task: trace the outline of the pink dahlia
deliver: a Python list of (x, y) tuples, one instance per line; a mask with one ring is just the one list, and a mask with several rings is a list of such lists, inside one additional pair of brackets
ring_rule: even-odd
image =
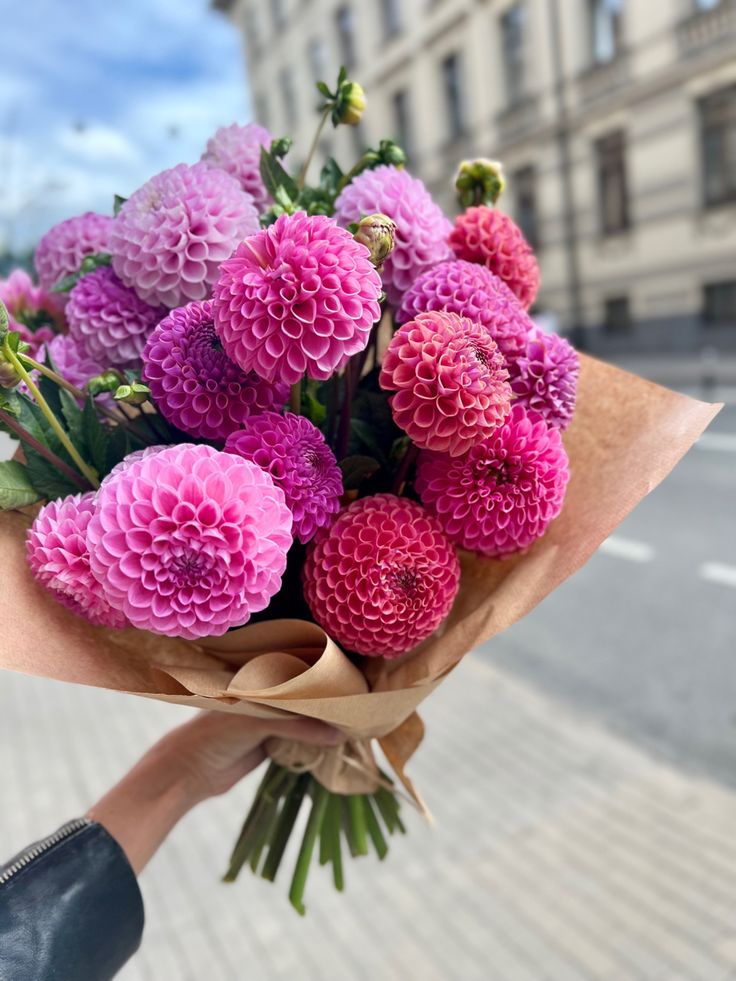
[(449, 238), (450, 245), (457, 258), (483, 264), (507, 284), (526, 309), (533, 303), (539, 288), (540, 277), (538, 264), (531, 248), (518, 227), (507, 214), (486, 206), (475, 206), (458, 215)]
[(55, 330), (63, 326), (64, 319), (63, 310), (57, 297), (35, 284), (27, 272), (19, 267), (11, 271), (7, 279), (0, 279), (0, 299), (4, 304), (9, 316), (9, 330), (20, 332), (22, 340), (30, 344), (32, 349), (31, 354), (42, 344), (54, 337)]
[(215, 331), (211, 301), (201, 301), (174, 310), (152, 331), (143, 353), (143, 379), (150, 387), (154, 401), (165, 418), (182, 430), (198, 438), (223, 440), (231, 433), (241, 428), (250, 417), (264, 411), (280, 408), (288, 397), (288, 386), (265, 381), (253, 372), (246, 373), (226, 355)]
[(115, 477), (127, 469), (132, 464), (153, 454), (155, 454), (166, 448), (169, 444), (157, 444), (147, 446), (131, 452), (115, 465), (101, 481), (101, 486)]
[(343, 647), (361, 654), (391, 658), (411, 649), (433, 632), (449, 613), (459, 587), (460, 565), (454, 549), (436, 520), (416, 502), (390, 494), (380, 494), (358, 500), (342, 511), (330, 528), (320, 532), (308, 552), (303, 572), (305, 598), (316, 621)]
[(394, 307), (398, 307), (405, 292), (426, 269), (452, 256), (446, 242), (452, 226), (438, 205), (434, 202), (422, 181), (411, 176), (407, 171), (386, 165), (361, 173), (344, 188), (336, 202), (336, 218), (342, 226), (357, 221), (363, 216), (378, 213), (386, 214), (396, 225), (395, 248), (384, 264), (382, 278), (389, 303)]
[(107, 368), (104, 364), (88, 354), (74, 338), (69, 335), (57, 335), (45, 346), (56, 369), (65, 379), (78, 388), (84, 388), (91, 378), (103, 372)]
[(554, 333), (547, 333), (534, 326), (523, 353), (509, 363), (511, 388), (518, 403), (542, 416), (550, 426), (565, 430), (572, 418), (576, 402), (577, 384), (580, 368), (579, 358), (576, 351), (565, 339)]
[(483, 266), (461, 260), (450, 260), (439, 264), (423, 273), (405, 294), (398, 316), (399, 322), (406, 322), (422, 312), (443, 310), (461, 315), (484, 326), (496, 342), (504, 356), (508, 359), (523, 353), (529, 333), (534, 324), (515, 296), (503, 281)]
[(251, 460), (272, 476), (275, 484), (281, 488), (294, 519), (294, 533), (302, 543), (309, 542), (319, 528), (329, 525), (340, 507), (340, 498), (343, 492), (342, 474), (333, 453), (319, 429), (304, 417), (289, 413), (282, 416), (269, 411), (249, 421), (246, 428), (229, 436), (224, 450)]
[(259, 219), (251, 198), (242, 191), (235, 179), (223, 171), (200, 162), (193, 165), (180, 164), (155, 176), (140, 188), (123, 204), (115, 221), (111, 242), (114, 270), (125, 285), (132, 287), (141, 298), (152, 304), (161, 304), (170, 308), (207, 297), (217, 277), (220, 263), (231, 254), (238, 242), (259, 229)]
[(451, 541), (468, 550), (490, 557), (498, 557), (524, 550), (543, 534), (550, 523), (561, 511), (569, 475), (568, 461), (559, 430), (551, 427), (539, 416), (529, 413), (521, 406), (514, 406), (508, 419), (494, 434), (461, 457), (435, 453), (422, 453), (419, 459), (415, 485), (423, 504), (435, 515)]
[(294, 384), (304, 376), (324, 380), (343, 367), (350, 356), (364, 349), (368, 342), (372, 326), (380, 315), (379, 297), (382, 282), (370, 262), (368, 250), (330, 218), (299, 213), (281, 216), (276, 222), (240, 244), (232, 257), (223, 262), (213, 294), (215, 325), (226, 352), (245, 371), (254, 371), (264, 379)]
[(63, 278), (79, 271), (83, 259), (92, 254), (109, 252), (111, 235), (114, 222), (112, 217), (91, 212), (68, 219), (52, 227), (41, 239), (35, 251), (34, 262), (40, 284), (45, 290), (49, 290)]
[(232, 125), (220, 127), (208, 141), (201, 160), (210, 166), (220, 168), (237, 180), (243, 190), (251, 196), (259, 213), (264, 211), (271, 200), (260, 174), (260, 157), (261, 147), (270, 148), (272, 137), (265, 128), (254, 123), (242, 126), (234, 123)]
[(291, 539), (292, 519), (282, 493), (269, 476), (253, 463), (205, 445), (177, 444), (139, 458), (102, 485), (97, 493), (97, 507), (88, 529), (92, 570), (111, 605), (125, 614), (134, 626), (167, 635), (195, 639), (206, 635), (217, 636), (248, 621), (251, 613), (264, 609), (279, 588)]
[(395, 422), (417, 446), (458, 456), (489, 435), (501, 424), (509, 413), (511, 392), (505, 361), (495, 342), (483, 326), (457, 314), (440, 311), (420, 314), (395, 333), (384, 356), (379, 382), (382, 389), (396, 392), (389, 400)]
[(42, 585), (51, 591), (61, 604), (94, 624), (121, 629), (126, 624), (125, 617), (109, 605), (99, 584), (91, 572), (87, 538), (87, 529), (95, 509), (95, 494), (91, 492), (52, 501), (41, 508), (28, 533), (26, 543), (29, 564), (34, 578)]

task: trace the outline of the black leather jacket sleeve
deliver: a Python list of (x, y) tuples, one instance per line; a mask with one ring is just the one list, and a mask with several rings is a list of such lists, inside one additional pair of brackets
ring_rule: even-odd
[(144, 924), (143, 902), (136, 878), (120, 846), (100, 824), (80, 819), (66, 825), (53, 835), (31, 846), (0, 869), (0, 981), (109, 981), (138, 948)]

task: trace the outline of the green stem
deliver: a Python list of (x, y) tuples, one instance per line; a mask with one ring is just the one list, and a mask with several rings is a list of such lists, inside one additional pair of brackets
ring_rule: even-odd
[(223, 880), (230, 883), (235, 881), (242, 867), (249, 858), (255, 829), (265, 810), (268, 794), (272, 791), (275, 780), (286, 772), (275, 763), (271, 763), (268, 768), (260, 784), (250, 810), (246, 818), (237, 841), (231, 855), (228, 869)]
[(354, 846), (358, 855), (368, 855), (368, 850), (366, 820), (363, 796), (359, 794), (355, 794), (348, 797), (348, 810), (349, 814)]
[(388, 846), (373, 808), (370, 797), (363, 797), (367, 831), (380, 860), (384, 859), (388, 852)]
[(344, 883), (341, 844), (341, 814), (342, 804), (339, 795), (331, 793), (323, 823), (323, 833), (329, 844), (330, 856), (333, 867), (333, 877), (335, 888), (339, 891), (344, 890)]
[(326, 788), (312, 778), (311, 780), (313, 803), (298, 858), (290, 889), (289, 898), (291, 903), (300, 915), (304, 916), (306, 911), (303, 901), (304, 890), (315, 844), (318, 836), (330, 795)]
[(4, 411), (0, 409), (0, 422), (23, 442), (44, 458), (62, 473), (82, 491), (89, 491), (89, 483), (56, 454), (30, 434), (27, 430), (10, 415)]
[(411, 466), (418, 457), (419, 449), (414, 443), (409, 443), (400, 463), (395, 476), (392, 488), (392, 493), (397, 494), (401, 493), (407, 478)]
[(312, 141), (309, 151), (298, 177), (297, 184), (300, 189), (304, 187), (308, 170), (317, 147), (319, 139), (330, 113), (330, 106), (324, 110)]
[(309, 774), (303, 774), (295, 778), (287, 794), (270, 843), (269, 851), (262, 870), (262, 877), (271, 882), (275, 880), (284, 852), (300, 810), (310, 781)]
[(292, 384), (290, 395), (290, 411), (294, 414), (299, 415), (301, 411), (301, 401), (302, 379), (301, 379), (293, 385)]

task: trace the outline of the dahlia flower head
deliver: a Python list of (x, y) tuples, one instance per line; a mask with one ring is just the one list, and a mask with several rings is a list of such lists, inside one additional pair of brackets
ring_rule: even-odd
[(113, 628), (122, 628), (127, 624), (124, 615), (110, 606), (97, 579), (92, 575), (87, 539), (87, 528), (94, 512), (94, 491), (51, 501), (40, 510), (28, 532), (26, 546), (29, 565), (34, 578), (54, 595), (55, 599), (68, 609), (92, 623)]
[(30, 344), (34, 350), (54, 336), (54, 327), (61, 327), (63, 323), (63, 310), (57, 297), (34, 283), (29, 274), (23, 269), (18, 268), (11, 271), (7, 279), (0, 279), (0, 299), (5, 305), (9, 318), (8, 329), (20, 333), (22, 340)]
[(267, 412), (250, 420), (245, 429), (231, 434), (225, 443), (225, 451), (244, 457), (261, 467), (283, 491), (294, 521), (293, 532), (304, 545), (313, 538), (318, 529), (329, 525), (340, 508), (340, 501), (343, 491), (342, 475), (336, 459), (320, 430), (306, 418), (288, 412), (283, 415)]
[(151, 304), (174, 308), (190, 301), (207, 298), (217, 277), (220, 263), (230, 255), (241, 240), (259, 229), (259, 218), (250, 196), (241, 189), (236, 180), (224, 171), (200, 162), (193, 165), (180, 164), (153, 177), (124, 202), (115, 220), (111, 238), (112, 264), (115, 272), (126, 286), (132, 287), (141, 299)]
[(264, 609), (279, 588), (292, 538), (292, 518), (281, 491), (261, 468), (246, 460), (202, 444), (177, 444), (141, 457), (127, 465), (98, 489), (95, 512), (87, 529), (92, 571), (111, 606), (125, 615), (133, 626), (166, 635), (190, 639), (222, 635), (231, 627), (243, 625), (254, 612)]
[[(48, 353), (57, 372), (77, 388), (84, 389), (89, 380), (105, 370), (102, 364), (93, 358), (69, 335), (53, 335), (33, 356), (44, 363)], [(113, 408), (115, 402), (107, 392), (97, 396), (96, 400)], [(32, 397), (25, 383), (21, 382), (17, 389), (27, 396)], [(33, 370), (31, 376), (37, 385), (40, 379), (40, 372)]]
[(507, 214), (487, 206), (475, 206), (458, 215), (449, 237), (449, 244), (457, 258), (484, 265), (508, 285), (526, 309), (530, 307), (538, 292), (540, 281), (539, 267), (533, 252), (519, 228)]
[(416, 502), (390, 494), (380, 494), (357, 500), (342, 511), (330, 528), (319, 532), (309, 549), (303, 571), (305, 598), (316, 621), (344, 648), (365, 655), (393, 658), (411, 649), (434, 632), (449, 613), (459, 587), (460, 567), (455, 551), (436, 519)]
[(310, 216), (301, 212), (280, 216), (275, 223), (242, 242), (231, 257), (222, 263), (213, 294), (215, 326), (225, 351), (244, 371), (254, 371), (265, 380), (293, 385), (304, 376), (325, 381), (344, 366), (350, 356), (366, 348), (373, 323), (379, 319), (381, 281), (369, 258), (369, 250), (327, 216)]
[(511, 387), (517, 403), (543, 417), (549, 425), (564, 430), (570, 424), (575, 408), (580, 364), (578, 354), (568, 341), (555, 333), (547, 333), (535, 326), (530, 333), (524, 352), (509, 363)]
[(271, 201), (260, 174), (260, 158), (261, 148), (269, 149), (272, 141), (271, 134), (263, 127), (257, 124), (240, 125), (233, 123), (232, 125), (220, 127), (208, 141), (201, 160), (209, 166), (220, 168), (237, 180), (241, 188), (251, 196), (258, 212), (262, 213)]
[(166, 308), (159, 306), (152, 306), (143, 300), (131, 289), (125, 286), (110, 267), (104, 266), (82, 277), (70, 292), (66, 310), (70, 334), (89, 355), (108, 367), (135, 369), (140, 365), (141, 352), (152, 329), (166, 314)]
[(154, 402), (164, 417), (184, 432), (202, 439), (225, 440), (229, 434), (241, 428), (251, 416), (268, 410), (279, 409), (288, 397), (289, 389), (287, 385), (265, 381), (253, 372), (245, 372), (226, 355), (215, 331), (211, 301), (200, 301), (172, 310), (150, 334), (143, 352), (143, 379), (150, 388)]
[(447, 242), (452, 226), (438, 205), (434, 202), (422, 181), (387, 164), (358, 174), (343, 190), (335, 202), (337, 222), (345, 226), (373, 213), (385, 213), (396, 225), (395, 248), (383, 265), (382, 280), (388, 301), (394, 308), (398, 308), (404, 294), (424, 271), (451, 256)]
[(112, 217), (91, 212), (86, 213), (66, 220), (52, 227), (40, 240), (34, 255), (34, 264), (42, 289), (49, 290), (63, 278), (79, 271), (83, 259), (92, 254), (110, 252), (112, 229), (115, 221)]
[(459, 456), (496, 430), (509, 414), (511, 393), (505, 359), (488, 331), (480, 324), (456, 314), (439, 311), (419, 314), (395, 333), (385, 353), (378, 381), (382, 389), (395, 392), (389, 399), (394, 420), (418, 447)]
[(545, 532), (550, 523), (561, 511), (569, 476), (568, 460), (559, 430), (548, 426), (543, 418), (515, 404), (506, 422), (495, 433), (460, 457), (428, 452), (421, 453), (418, 461), (415, 487), (423, 504), (437, 519), (450, 540), (461, 547), (484, 556), (501, 557), (525, 550)]
[(483, 266), (462, 260), (448, 260), (424, 272), (404, 295), (398, 315), (399, 322), (403, 323), (413, 319), (418, 313), (442, 310), (458, 314), (484, 326), (488, 331), (507, 360), (523, 353), (529, 333), (535, 325), (516, 297), (500, 278)]

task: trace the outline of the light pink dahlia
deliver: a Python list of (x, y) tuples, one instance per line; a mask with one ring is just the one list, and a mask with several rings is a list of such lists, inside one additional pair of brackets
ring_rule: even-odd
[(108, 474), (104, 476), (101, 482), (101, 486), (106, 482), (111, 480), (130, 466), (138, 461), (167, 448), (169, 444), (156, 444), (147, 446), (129, 453), (110, 470)]
[(396, 309), (400, 304), (404, 293), (424, 271), (452, 255), (446, 242), (452, 226), (438, 205), (434, 202), (422, 181), (411, 176), (407, 171), (385, 165), (361, 173), (346, 186), (336, 201), (336, 218), (340, 224), (347, 225), (373, 213), (384, 213), (396, 224), (395, 249), (383, 265), (382, 279), (389, 303)]
[(226, 441), (225, 450), (251, 460), (271, 475), (275, 484), (281, 488), (294, 519), (294, 533), (302, 543), (309, 542), (318, 529), (330, 524), (334, 515), (339, 511), (343, 487), (342, 475), (334, 455), (320, 430), (305, 417), (289, 413), (281, 415), (269, 411), (249, 421), (245, 429), (231, 434)]
[(155, 329), (149, 338), (143, 353), (143, 379), (148, 384), (159, 411), (178, 428), (196, 437), (207, 439), (223, 440), (231, 433), (240, 429), (252, 415), (282, 407), (289, 394), (289, 386), (265, 381), (253, 372), (246, 373), (225, 354), (214, 327), (211, 301), (201, 301), (173, 310)]
[(343, 647), (361, 654), (391, 658), (411, 649), (433, 632), (449, 613), (459, 587), (460, 565), (454, 549), (436, 520), (416, 502), (390, 494), (381, 494), (357, 500), (343, 511), (329, 529), (319, 532), (308, 552), (303, 572), (305, 598), (316, 621)]
[(49, 290), (63, 278), (79, 271), (83, 259), (92, 254), (109, 252), (111, 236), (114, 220), (111, 216), (88, 212), (66, 220), (52, 227), (39, 241), (34, 257), (34, 265), (37, 272), (40, 284), (45, 290)]
[(5, 305), (9, 318), (9, 330), (20, 332), (22, 340), (30, 344), (32, 348), (31, 355), (41, 345), (53, 337), (56, 330), (64, 325), (64, 315), (59, 299), (34, 283), (29, 274), (20, 267), (11, 271), (7, 279), (0, 279), (0, 299)]
[(282, 493), (269, 476), (253, 463), (203, 444), (177, 444), (135, 460), (99, 488), (95, 513), (88, 528), (92, 570), (111, 605), (125, 614), (134, 626), (167, 635), (193, 639), (224, 634), (230, 627), (245, 624), (252, 613), (264, 609), (279, 588), (291, 539), (292, 518)]
[(533, 302), (539, 289), (540, 277), (538, 264), (533, 252), (519, 228), (508, 215), (488, 206), (475, 206), (458, 215), (449, 238), (450, 245), (457, 258), (483, 264), (507, 284), (525, 308), (529, 308)]
[(542, 416), (548, 424), (563, 430), (569, 425), (574, 412), (580, 366), (578, 354), (568, 341), (554, 333), (547, 333), (534, 326), (523, 353), (509, 363), (511, 387), (518, 403)]
[(324, 380), (343, 367), (349, 357), (366, 347), (373, 323), (380, 317), (379, 296), (382, 282), (369, 260), (369, 250), (327, 216), (309, 216), (299, 212), (279, 217), (275, 223), (242, 242), (232, 256), (222, 263), (219, 280), (212, 291), (216, 330), (228, 355), (245, 371), (254, 371), (264, 379), (294, 384), (304, 376)]
[(200, 162), (193, 165), (180, 164), (155, 176), (140, 188), (123, 204), (115, 221), (112, 237), (113, 268), (125, 285), (132, 287), (141, 298), (152, 304), (161, 304), (170, 308), (207, 298), (217, 277), (220, 263), (231, 254), (238, 242), (258, 229), (259, 219), (252, 200), (229, 174)]
[(272, 140), (270, 133), (263, 127), (257, 124), (240, 125), (233, 123), (232, 125), (220, 127), (208, 141), (201, 160), (210, 166), (217, 167), (225, 171), (237, 180), (243, 190), (250, 194), (259, 213), (264, 211), (271, 200), (260, 175), (260, 157), (261, 147), (269, 150)]
[(548, 426), (542, 417), (529, 413), (521, 406), (514, 406), (508, 419), (494, 434), (461, 457), (428, 452), (420, 454), (415, 485), (423, 504), (435, 515), (451, 541), (468, 550), (490, 557), (500, 557), (526, 549), (545, 532), (549, 524), (561, 511), (569, 476), (568, 461), (559, 430)]
[(398, 315), (399, 323), (405, 323), (421, 312), (442, 310), (458, 314), (483, 325), (498, 345), (505, 358), (515, 357), (524, 351), (527, 337), (535, 325), (517, 298), (503, 281), (483, 266), (462, 260), (450, 260), (439, 264), (423, 273), (405, 294)]
[(109, 605), (99, 584), (91, 572), (86, 530), (94, 512), (95, 493), (91, 492), (83, 495), (79, 494), (50, 502), (40, 510), (28, 532), (26, 543), (29, 565), (35, 579), (54, 594), (55, 598), (66, 607), (94, 624), (120, 629), (127, 624), (124, 615)]
[(458, 456), (489, 435), (502, 423), (509, 413), (511, 392), (505, 361), (495, 342), (483, 326), (457, 314), (440, 311), (420, 314), (395, 333), (384, 356), (379, 382), (382, 389), (395, 392), (389, 400), (395, 422), (417, 446)]

